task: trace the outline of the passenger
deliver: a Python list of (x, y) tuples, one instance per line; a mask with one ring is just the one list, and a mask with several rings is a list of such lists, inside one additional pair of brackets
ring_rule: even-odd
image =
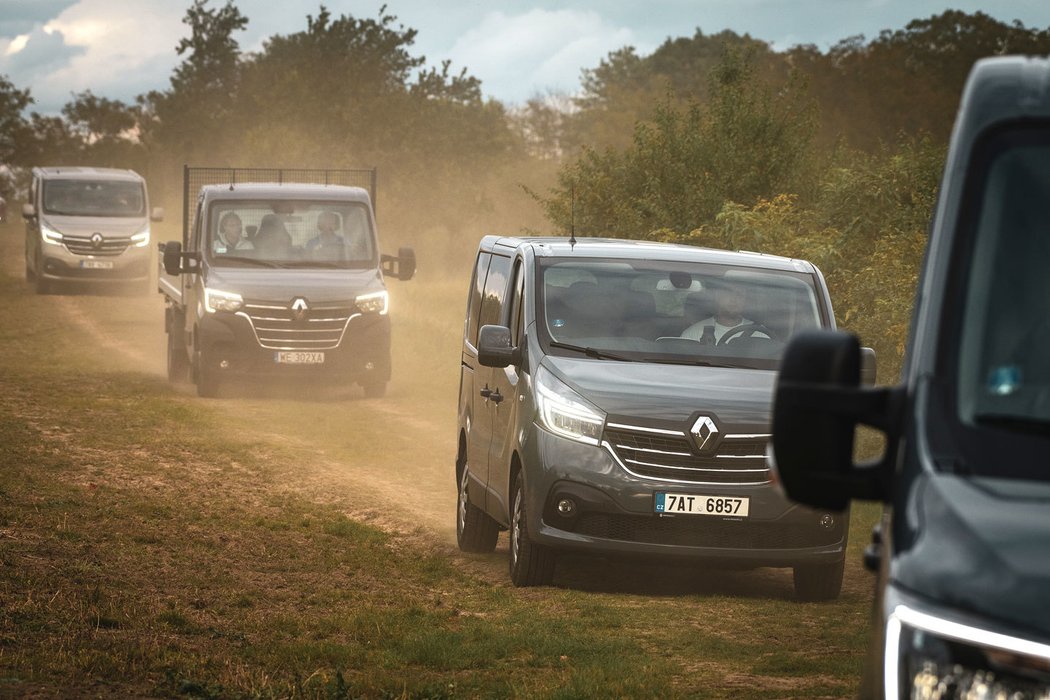
[(322, 211), (317, 219), (318, 235), (306, 242), (305, 251), (312, 257), (326, 259), (344, 259), (346, 255), (346, 242), (343, 236), (338, 233), (339, 225), (339, 217), (334, 211)]
[(227, 212), (221, 219), (218, 233), (213, 241), (213, 252), (221, 254), (237, 250), (251, 250), (255, 247), (251, 241), (244, 237), (241, 218), (234, 212)]

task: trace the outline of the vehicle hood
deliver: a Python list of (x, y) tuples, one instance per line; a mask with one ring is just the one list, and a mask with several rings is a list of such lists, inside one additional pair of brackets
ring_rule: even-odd
[(548, 356), (543, 360), (557, 376), (590, 401), (612, 416), (636, 418), (655, 421), (685, 421), (698, 411), (715, 414), (719, 420), (728, 425), (766, 429), (769, 425), (776, 371), (768, 370), (709, 367), (633, 362), (623, 362)]
[(107, 237), (128, 237), (141, 231), (148, 222), (147, 217), (106, 217), (62, 216), (46, 214), (41, 218), (52, 228), (62, 234), (81, 237), (88, 237), (97, 232)]
[(358, 270), (308, 269), (300, 268), (238, 268), (214, 266), (208, 269), (206, 285), (210, 288), (239, 294), (246, 299), (286, 302), (295, 297), (303, 297), (312, 302), (348, 300), (364, 293), (385, 289), (381, 275), (376, 269)]
[(897, 552), (891, 564), (890, 575), (897, 584), (945, 605), (968, 611), (1009, 624), (1050, 634), (1050, 606), (1046, 605), (1050, 582), (1050, 484), (1012, 480), (966, 478), (955, 475), (927, 474), (920, 476), (911, 491), (904, 513), (898, 513), (896, 526), (906, 528), (894, 538), (912, 542), (908, 550)]

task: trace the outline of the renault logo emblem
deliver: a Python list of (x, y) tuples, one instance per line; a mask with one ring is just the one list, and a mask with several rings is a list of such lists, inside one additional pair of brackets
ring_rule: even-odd
[(291, 307), (293, 318), (297, 321), (302, 321), (306, 317), (309, 307), (305, 298), (298, 297), (293, 300)]
[(96, 232), (92, 234), (90, 240), (93, 248), (98, 249), (102, 246), (104, 238), (101, 233)]
[(700, 416), (693, 425), (690, 431), (693, 437), (698, 450), (702, 453), (707, 448), (713, 449), (718, 441), (719, 433), (719, 429), (713, 418), (709, 416)]

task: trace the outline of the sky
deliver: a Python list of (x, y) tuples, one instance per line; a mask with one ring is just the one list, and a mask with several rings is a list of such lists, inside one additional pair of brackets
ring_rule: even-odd
[[(573, 94), (579, 90), (582, 70), (595, 67), (612, 51), (632, 45), (641, 56), (651, 53), (668, 38), (691, 36), (699, 29), (709, 35), (728, 29), (770, 42), (778, 50), (798, 44), (813, 44), (823, 51), (846, 37), (860, 35), (874, 39), (882, 29), (900, 29), (912, 19), (929, 17), (950, 9), (981, 11), (1007, 23), (1019, 19), (1026, 27), (1050, 28), (1050, 0), (756, 0), (506, 0), (443, 2), (439, 0), (387, 0), (386, 12), (397, 16), (400, 24), (418, 31), (412, 53), (425, 56), (429, 67), (450, 59), (454, 73), (463, 68), (481, 80), (483, 95), (513, 105), (548, 93)], [(30, 110), (54, 115), (77, 93), (90, 89), (95, 95), (131, 102), (137, 94), (168, 87), (173, 68), (181, 61), (174, 48), (189, 29), (182, 21), (191, 0), (0, 0), (0, 72), (18, 88), (29, 88), (35, 101)], [(320, 1), (236, 0), (235, 4), (250, 21), (245, 30), (235, 35), (243, 51), (259, 51), (268, 37), (305, 31), (307, 15), (317, 15)], [(378, 17), (382, 0), (326, 0), (324, 4), (334, 16)], [(226, 0), (210, 0), (210, 7), (220, 7)]]

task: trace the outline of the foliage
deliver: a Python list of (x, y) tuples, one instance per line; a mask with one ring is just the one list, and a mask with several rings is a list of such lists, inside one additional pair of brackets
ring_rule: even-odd
[(543, 203), (549, 217), (564, 231), (574, 225), (578, 234), (628, 237), (663, 227), (688, 232), (711, 220), (727, 200), (750, 203), (783, 191), (810, 189), (803, 180), (810, 174), (809, 145), (813, 134), (815, 113), (801, 81), (793, 80), (775, 89), (755, 79), (753, 53), (729, 51), (711, 78), (712, 101), (705, 106), (695, 102), (680, 110), (669, 96), (657, 107), (651, 121), (636, 124), (633, 143), (622, 152), (610, 148), (600, 151), (586, 147), (578, 160), (561, 171), (559, 185)]

